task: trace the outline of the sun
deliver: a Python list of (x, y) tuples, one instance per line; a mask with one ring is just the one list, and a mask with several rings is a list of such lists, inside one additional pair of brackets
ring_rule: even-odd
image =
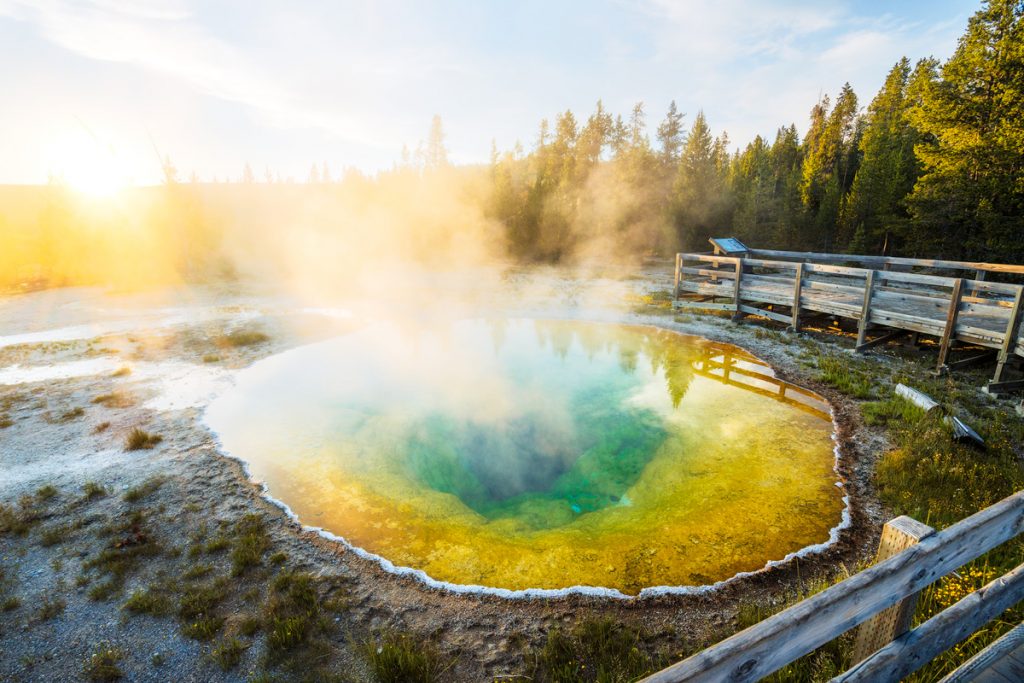
[(59, 142), (54, 148), (52, 172), (72, 189), (83, 194), (99, 198), (112, 197), (131, 184), (124, 168), (111, 148), (105, 146), (88, 135), (82, 134), (67, 137)]

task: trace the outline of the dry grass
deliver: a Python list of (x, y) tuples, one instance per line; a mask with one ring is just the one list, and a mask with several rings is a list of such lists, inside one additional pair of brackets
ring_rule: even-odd
[(125, 451), (132, 451), (148, 449), (152, 449), (162, 441), (163, 437), (157, 434), (149, 433), (137, 427), (130, 432), (125, 441)]

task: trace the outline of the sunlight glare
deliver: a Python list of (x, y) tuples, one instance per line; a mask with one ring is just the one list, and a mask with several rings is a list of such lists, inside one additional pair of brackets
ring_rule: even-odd
[(110, 198), (129, 185), (129, 179), (112, 149), (106, 147), (97, 140), (84, 134), (66, 137), (55, 146), (52, 158), (52, 173), (77, 192), (99, 198)]

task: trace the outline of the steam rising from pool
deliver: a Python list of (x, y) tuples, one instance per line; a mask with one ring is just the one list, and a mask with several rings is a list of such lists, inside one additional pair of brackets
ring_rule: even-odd
[(205, 418), (229, 453), (245, 461), (251, 473), (306, 524), (321, 528), (396, 565), (418, 569), (437, 581), (513, 590), (600, 586), (633, 595), (648, 587), (711, 584), (828, 540), (843, 517), (842, 491), (835, 485), (832, 427), (827, 405), (814, 394), (775, 379), (770, 370), (740, 349), (652, 328), (560, 321), (480, 319), (424, 325), (384, 324), (262, 360), (238, 375), (236, 385), (208, 406)]

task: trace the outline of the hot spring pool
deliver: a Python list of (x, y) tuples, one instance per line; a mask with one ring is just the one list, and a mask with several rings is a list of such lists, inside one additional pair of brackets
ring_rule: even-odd
[(428, 326), (384, 324), (270, 357), (241, 372), (234, 387), (207, 407), (206, 419), (227, 452), (247, 462), (250, 472), (307, 525), (320, 527), (398, 566), (414, 568), (441, 582), (516, 590), (597, 586), (633, 595), (648, 587), (711, 584), (828, 540), (844, 514), (842, 491), (836, 484), (831, 421), (827, 405), (816, 395), (773, 378), (771, 370), (739, 348), (653, 328), (564, 321), (474, 319)]

